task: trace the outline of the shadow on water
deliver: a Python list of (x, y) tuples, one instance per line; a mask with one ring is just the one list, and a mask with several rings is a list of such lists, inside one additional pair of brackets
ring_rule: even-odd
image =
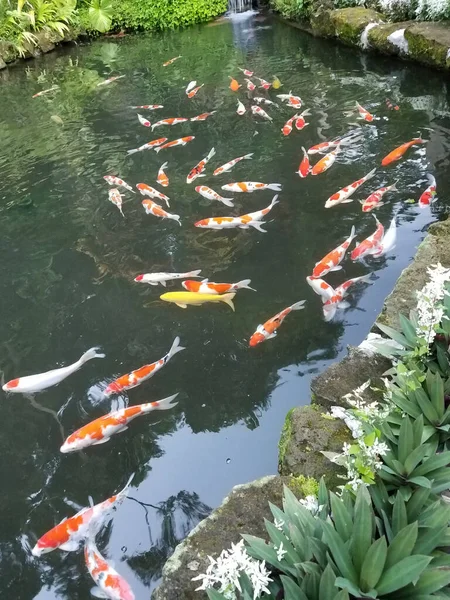
[[(100, 547), (132, 585), (138, 600), (147, 598), (176, 543), (228, 493), (232, 485), (276, 471), (276, 446), (285, 413), (294, 405), (309, 403), (309, 380), (345, 351), (346, 344), (358, 344), (365, 336), (402, 269), (408, 264), (430, 221), (447, 213), (450, 120), (447, 84), (440, 74), (390, 59), (366, 55), (309, 36), (261, 16), (240, 18), (177, 32), (129, 36), (68, 48), (0, 74), (0, 216), (2, 223), (0, 277), (2, 316), (0, 323), (0, 368), (6, 380), (72, 362), (89, 347), (101, 345), (107, 358), (90, 362), (60, 385), (32, 398), (1, 396), (3, 416), (0, 426), (1, 479), (5, 492), (0, 497), (0, 594), (19, 600), (86, 599), (92, 584), (80, 553), (52, 553), (36, 561), (29, 552), (38, 537), (74, 510), (69, 504), (85, 506), (91, 494), (96, 502), (110, 496), (135, 472), (131, 497), (122, 505), (100, 539)], [(379, 169), (370, 189), (398, 180), (399, 191), (377, 213), (386, 227), (396, 210), (400, 211), (397, 249), (385, 258), (355, 264), (345, 261), (343, 271), (329, 275), (331, 285), (373, 271), (372, 285), (357, 289), (349, 298), (352, 307), (327, 324), (322, 319), (320, 302), (304, 281), (316, 261), (345, 238), (355, 223), (359, 241), (374, 231), (373, 216), (361, 214), (357, 201), (326, 212), (322, 207), (327, 196), (371, 170), (388, 151), (421, 132), (430, 142), (388, 169)], [(213, 232), (193, 229), (194, 220), (230, 212), (201, 198), (185, 182), (186, 173), (215, 146), (217, 165), (252, 151), (255, 155), (228, 175), (202, 180), (216, 189), (235, 178), (283, 183), (283, 191), (263, 235), (255, 231)], [(165, 354), (177, 334), (188, 350), (177, 355), (153, 380), (119, 398), (117, 406), (146, 402), (180, 392), (176, 409), (144, 417), (110, 442), (75, 455), (60, 455), (61, 436), (111, 409), (101, 390), (116, 377)], [(226, 306), (191, 307), (185, 311), (159, 301), (160, 289), (132, 283), (135, 274), (148, 271), (184, 271), (198, 268), (213, 281), (237, 281), (250, 277), (257, 293), (244, 290), (235, 298), (236, 314)], [(270, 109), (274, 124), (236, 115), (236, 96), (228, 89), (229, 75), (242, 79), (237, 67), (247, 67), (269, 81), (276, 74), (283, 83), (282, 92), (296, 91), (313, 113), (307, 128), (284, 139), (279, 130), (291, 114), (286, 108)], [(302, 148), (344, 133), (357, 119), (352, 110), (356, 99), (378, 116), (374, 124), (364, 126), (364, 141), (356, 152), (344, 152), (326, 175), (301, 181), (296, 175)], [(183, 227), (144, 214), (138, 197), (125, 191), (123, 219), (108, 199), (102, 175), (116, 174), (132, 185), (143, 181), (153, 186), (158, 168), (167, 159), (171, 208), (182, 216)], [(161, 103), (165, 110), (146, 114), (151, 120), (217, 111), (208, 121), (155, 130), (170, 139), (193, 134), (196, 140), (184, 148), (126, 156), (126, 151), (157, 137), (139, 125), (131, 105)], [(247, 341), (259, 323), (299, 299), (307, 299), (305, 310), (289, 316), (276, 338), (250, 351)], [(419, 196), (429, 170), (438, 180), (439, 197), (429, 213), (405, 201)], [(237, 196), (233, 215), (262, 208), (271, 202), (271, 192)], [(206, 86), (189, 102), (184, 90), (191, 78)], [(96, 84), (116, 73), (127, 78), (102, 88)], [(57, 84), (58, 92), (32, 100), (32, 94)], [(398, 113), (386, 109), (386, 94), (401, 106)], [(165, 70), (161, 63), (180, 54), (184, 57)], [(249, 93), (242, 87), (238, 96), (249, 107)]]

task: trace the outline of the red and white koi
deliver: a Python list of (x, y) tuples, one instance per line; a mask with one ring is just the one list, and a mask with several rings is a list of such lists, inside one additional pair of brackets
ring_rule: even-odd
[(155, 123), (151, 126), (152, 130), (152, 131), (157, 127), (159, 127), (165, 125), (170, 125), (170, 126), (189, 121), (189, 119), (187, 118), (168, 118), (162, 120)]
[(134, 594), (128, 582), (110, 565), (105, 560), (98, 550), (93, 540), (89, 537), (85, 544), (84, 552), (85, 562), (88, 570), (97, 587), (95, 587), (91, 590), (91, 594), (98, 598), (103, 598), (111, 600), (135, 600)]
[(60, 523), (51, 529), (39, 539), (32, 550), (32, 554), (37, 557), (57, 549), (69, 552), (78, 550), (81, 543), (89, 534), (94, 532), (100, 526), (105, 523), (112, 509), (117, 508), (126, 497), (128, 493), (133, 477), (132, 475), (126, 485), (121, 491), (102, 502), (96, 505), (84, 508), (72, 517), (63, 519)]
[(103, 179), (110, 185), (116, 185), (120, 187), (122, 187), (133, 193), (135, 193), (135, 192), (132, 187), (125, 182), (125, 181), (118, 177), (114, 176), (103, 176)]
[(305, 123), (305, 118), (303, 117), (311, 115), (311, 113), (310, 109), (306, 109), (301, 113), (295, 121), (295, 125), (296, 129), (300, 131), (310, 123)]
[(156, 148), (155, 147), (155, 152), (159, 153), (158, 152), (163, 149), (175, 147), (180, 146), (184, 146), (195, 139), (195, 136), (185, 136), (187, 137), (180, 138), (166, 143)]
[(98, 348), (91, 348), (82, 355), (79, 360), (72, 364), (65, 367), (55, 369), (39, 374), (20, 377), (9, 381), (2, 386), (3, 391), (14, 393), (36, 393), (58, 384), (69, 376), (77, 371), (87, 362), (95, 358), (104, 358), (105, 354), (97, 352)]
[(137, 110), (141, 109), (150, 110), (155, 110), (164, 108), (163, 105), (159, 105), (155, 104), (153, 105), (146, 105), (132, 106), (131, 109)]
[(180, 345), (180, 339), (177, 335), (168, 353), (156, 362), (149, 364), (147, 364), (132, 372), (121, 376), (108, 385), (104, 392), (104, 396), (109, 396), (122, 393), (138, 386), (152, 377), (167, 364), (174, 355), (185, 349), (185, 348)]
[(108, 193), (110, 202), (111, 202), (115, 205), (116, 205), (123, 217), (126, 216), (123, 214), (122, 207), (122, 195), (117, 188), (111, 188)]
[(222, 197), (216, 192), (210, 188), (206, 186), (197, 186), (194, 190), (202, 196), (209, 200), (216, 200), (221, 202), (225, 205), (231, 207), (235, 206), (231, 199)]
[(196, 178), (200, 177), (204, 177), (203, 172), (205, 170), (206, 166), (211, 159), (216, 153), (214, 148), (212, 148), (206, 157), (199, 162), (190, 172), (187, 177), (186, 183), (191, 184)]
[(181, 219), (180, 215), (168, 213), (159, 205), (153, 201), (146, 199), (142, 201), (142, 206), (144, 207), (146, 214), (152, 214), (157, 217), (166, 218), (177, 221), (180, 226), (181, 226), (180, 218)]
[(35, 98), (40, 97), (46, 94), (50, 93), (59, 89), (59, 87), (60, 86), (56, 85), (55, 86), (37, 93), (32, 96), (32, 98)]
[(308, 155), (305, 148), (303, 147), (302, 146), (303, 156), (303, 157), (299, 165), (297, 173), (302, 178), (306, 177), (310, 171), (310, 164)]
[(249, 346), (253, 347), (265, 341), (276, 337), (278, 329), (282, 324), (287, 315), (294, 311), (304, 309), (305, 300), (297, 302), (281, 311), (263, 324), (259, 324), (255, 332), (251, 337), (249, 341)]
[(232, 183), (223, 185), (221, 188), (222, 190), (234, 192), (242, 192), (251, 193), (258, 190), (262, 190), (269, 189), (273, 191), (281, 191), (282, 185), (278, 183), (268, 184), (263, 183), (259, 182), (234, 182)]
[(111, 77), (97, 84), (97, 88), (98, 87), (111, 84), (111, 83), (116, 81), (120, 79), (125, 77), (125, 75), (123, 75), (119, 76)]
[(257, 105), (252, 105), (251, 108), (252, 113), (265, 119), (271, 121), (273, 120), (271, 116), (259, 106)]
[(255, 79), (257, 79), (260, 83), (261, 85), (258, 87), (265, 89), (265, 90), (269, 90), (271, 88), (272, 84), (263, 79), (256, 76), (255, 75)]
[(254, 91), (256, 89), (256, 85), (249, 79), (245, 79), (245, 80), (247, 84), (247, 90), (252, 91)]
[(279, 106), (277, 103), (265, 98), (261, 97), (254, 97), (253, 100), (257, 104), (262, 104), (271, 105), (276, 107), (280, 107)]
[(199, 121), (204, 121), (210, 116), (211, 116), (217, 112), (218, 111), (213, 111), (209, 112), (203, 113), (195, 117), (190, 118), (190, 121), (194, 122)]
[(284, 136), (289, 136), (293, 129), (293, 124), (295, 120), (299, 118), (301, 116), (298, 114), (296, 114), (292, 117), (286, 122), (281, 130)]
[(338, 146), (340, 139), (330, 141), (322, 142), (308, 149), (308, 151), (307, 151), (309, 155), (326, 152)]
[(195, 81), (191, 81), (186, 88), (185, 92), (187, 96), (189, 93), (189, 92), (195, 88), (197, 84), (198, 83), (194, 80)]
[(169, 179), (165, 172), (166, 167), (167, 169), (168, 163), (166, 162), (161, 165), (161, 166), (158, 172), (157, 177), (157, 181), (161, 186), (166, 187), (169, 185)]
[(175, 57), (165, 62), (165, 63), (161, 66), (166, 67), (172, 64), (177, 60), (181, 58), (182, 57), (181, 55), (176, 57)]
[(238, 67), (238, 68), (244, 75), (248, 77), (252, 77), (254, 73), (252, 71), (242, 68)]
[(325, 208), (331, 208), (339, 204), (352, 202), (354, 199), (349, 199), (354, 193), (360, 187), (369, 180), (374, 177), (376, 171), (376, 167), (372, 170), (368, 174), (349, 185), (343, 188), (328, 198), (325, 204)]
[(437, 200), (435, 197), (437, 192), (436, 191), (437, 187), (435, 178), (430, 174), (428, 174), (429, 185), (426, 189), (421, 195), (418, 203), (420, 208), (422, 209), (430, 205)]
[(169, 200), (171, 199), (164, 194), (160, 192), (151, 186), (144, 183), (139, 183), (135, 185), (143, 196), (148, 196), (151, 198), (156, 198), (165, 201), (167, 206), (170, 207)]
[(380, 245), (384, 235), (384, 228), (375, 215), (373, 215), (375, 219), (377, 226), (375, 232), (359, 244), (357, 244), (355, 249), (352, 252), (350, 257), (353, 262), (364, 257), (370, 254), (376, 254), (380, 249)]
[(379, 249), (373, 253), (373, 257), (379, 257), (394, 249), (396, 245), (396, 236), (397, 232), (396, 223), (396, 214), (393, 218), (387, 231), (384, 235), (379, 245)]
[(363, 201), (361, 201), (362, 207), (362, 212), (369, 212), (376, 208), (382, 207), (385, 203), (381, 201), (382, 197), (388, 192), (393, 191), (398, 191), (395, 183), (390, 186), (382, 187), (372, 193)]
[(337, 309), (346, 309), (350, 307), (349, 303), (343, 300), (351, 286), (358, 282), (368, 282), (372, 274), (367, 275), (358, 277), (348, 280), (336, 288), (332, 297), (324, 301), (323, 308), (324, 320), (327, 322), (331, 321), (335, 316)]
[(138, 119), (141, 125), (145, 126), (146, 127), (151, 127), (151, 122), (143, 117), (142, 115), (138, 114), (137, 115)]
[(207, 278), (201, 281), (187, 280), (182, 282), (182, 286), (188, 291), (204, 294), (222, 294), (239, 290), (240, 289), (248, 289), (253, 291), (257, 291), (255, 289), (250, 287), (251, 280), (249, 279), (243, 280), (236, 283), (228, 284), (230, 283), (218, 283), (210, 282)]
[(242, 160), (248, 160), (252, 159), (254, 153), (250, 153), (243, 156), (234, 159), (217, 168), (213, 173), (214, 177), (222, 173), (230, 171), (236, 164)]
[(182, 273), (167, 273), (163, 272), (157, 273), (149, 273), (137, 275), (134, 279), (135, 282), (145, 283), (151, 285), (156, 286), (160, 284), (164, 287), (166, 287), (166, 282), (169, 281), (181, 279), (184, 279), (188, 277), (199, 277), (201, 270), (200, 269)]
[(322, 302), (324, 302), (331, 298), (335, 293), (335, 289), (324, 280), (320, 278), (316, 278), (311, 276), (306, 277), (307, 282), (316, 294), (322, 297)]
[(356, 103), (356, 107), (359, 113), (361, 119), (362, 119), (368, 122), (372, 122), (374, 120), (374, 116), (363, 107), (357, 102)]
[(283, 101), (283, 102), (286, 101), (288, 106), (296, 108), (300, 108), (302, 104), (302, 99), (298, 96), (293, 95), (291, 91), (290, 90), (289, 94), (278, 94), (276, 97)]
[(277, 196), (275, 196), (269, 206), (262, 210), (236, 217), (214, 217), (201, 220), (195, 223), (195, 226), (200, 228), (217, 229), (235, 228), (248, 229), (252, 227), (262, 232), (267, 232), (262, 227), (263, 223), (262, 218), (270, 212), (274, 205), (278, 203)]
[(155, 140), (154, 140), (147, 143), (135, 149), (128, 150), (127, 153), (129, 155), (146, 150), (154, 149), (155, 148), (165, 143), (166, 142), (168, 138), (160, 138)]
[(244, 105), (241, 101), (238, 100), (238, 103), (236, 113), (239, 115), (244, 115), (246, 111), (246, 109)]
[(342, 268), (340, 264), (344, 258), (349, 247), (356, 235), (354, 225), (349, 236), (342, 244), (341, 244), (333, 250), (328, 253), (321, 261), (317, 262), (313, 270), (312, 275), (313, 278), (321, 278), (330, 272), (341, 270)]
[(190, 91), (187, 95), (189, 99), (193, 98), (198, 92), (203, 86), (204, 88), (204, 84), (200, 84), (202, 85), (196, 87)]

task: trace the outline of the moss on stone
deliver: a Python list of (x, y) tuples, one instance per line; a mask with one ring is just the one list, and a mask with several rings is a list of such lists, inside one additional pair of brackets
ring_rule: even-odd
[(317, 480), (311, 477), (306, 477), (302, 475), (297, 476), (292, 476), (289, 481), (288, 486), (295, 495), (303, 498), (310, 495), (317, 496), (319, 488), (319, 484)]
[(278, 460), (279, 464), (283, 463), (287, 447), (289, 443), (292, 433), (292, 414), (295, 409), (293, 408), (286, 415), (278, 445)]
[(368, 41), (371, 47), (384, 54), (395, 55), (399, 55), (399, 48), (390, 42), (387, 38), (393, 33), (401, 29), (405, 29), (411, 24), (410, 20), (409, 22), (382, 24), (373, 28), (368, 33)]
[(348, 8), (331, 11), (330, 18), (335, 30), (335, 35), (343, 42), (349, 45), (355, 46), (359, 46), (361, 35), (364, 30), (370, 23), (382, 21), (384, 18), (382, 14), (371, 9), (367, 9), (362, 7), (356, 7), (352, 8)]
[(405, 30), (405, 37), (408, 43), (409, 49), (409, 57), (424, 64), (431, 65), (440, 68), (448, 68), (449, 64), (447, 57), (448, 50), (450, 46), (450, 27), (444, 24), (431, 22), (433, 23), (415, 23)]

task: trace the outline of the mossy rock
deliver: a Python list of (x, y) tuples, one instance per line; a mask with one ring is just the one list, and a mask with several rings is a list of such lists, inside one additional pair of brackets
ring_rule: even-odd
[(335, 10), (330, 13), (330, 19), (334, 27), (336, 37), (346, 44), (353, 46), (359, 46), (361, 35), (364, 30), (370, 23), (383, 21), (385, 17), (381, 14), (374, 10), (361, 7), (356, 7), (352, 8), (348, 8)]
[(42, 31), (35, 34), (35, 35), (37, 41), (37, 45), (41, 52), (46, 53), (53, 51), (55, 49), (55, 45), (52, 40), (52, 33), (49, 31)]
[(13, 44), (4, 41), (0, 41), (0, 56), (6, 64), (15, 61), (19, 55), (16, 49)]
[(331, 15), (333, 11), (327, 10), (320, 10), (322, 11), (313, 12), (310, 18), (311, 26), (313, 35), (326, 38), (330, 38), (335, 36), (335, 28), (333, 23), (331, 19)]
[(409, 22), (382, 24), (373, 28), (368, 33), (368, 41), (371, 47), (383, 54), (394, 55), (398, 55), (400, 52), (398, 47), (390, 42), (387, 38), (394, 32), (402, 29), (406, 29), (410, 26), (412, 22), (408, 21)]
[(450, 59), (447, 57), (450, 46), (450, 26), (444, 23), (424, 22), (419, 22), (413, 24), (405, 30), (405, 35), (409, 48), (409, 54), (410, 58), (422, 63), (440, 68), (450, 68)]

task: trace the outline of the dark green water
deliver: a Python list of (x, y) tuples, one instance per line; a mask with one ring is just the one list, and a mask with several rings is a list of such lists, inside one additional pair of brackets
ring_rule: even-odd
[[(6, 600), (87, 599), (92, 585), (81, 553), (53, 553), (35, 560), (29, 551), (39, 536), (74, 510), (66, 501), (85, 506), (91, 494), (96, 502), (108, 497), (136, 472), (131, 492), (100, 539), (100, 546), (130, 582), (138, 600), (147, 599), (176, 543), (237, 484), (276, 471), (277, 442), (286, 410), (309, 401), (309, 379), (365, 337), (401, 270), (409, 263), (428, 223), (447, 210), (450, 124), (444, 75), (411, 65), (368, 55), (312, 38), (286, 26), (254, 18), (164, 34), (131, 36), (75, 46), (0, 74), (0, 343), (0, 367), (6, 380), (74, 362), (90, 346), (100, 345), (108, 357), (92, 362), (58, 386), (34, 397), (40, 408), (22, 396), (1, 394), (0, 449), (0, 596)], [(328, 325), (322, 319), (320, 301), (304, 281), (316, 261), (345, 238), (354, 223), (361, 239), (373, 232), (373, 217), (362, 214), (357, 202), (325, 211), (323, 202), (334, 192), (371, 170), (386, 153), (421, 132), (431, 142), (398, 164), (380, 171), (365, 192), (398, 179), (399, 191), (377, 213), (386, 226), (395, 210), (400, 210), (397, 248), (392, 254), (367, 265), (344, 262), (345, 271), (328, 277), (331, 284), (374, 270), (373, 283), (350, 296), (352, 308)], [(217, 152), (212, 168), (251, 151), (255, 160), (242, 162), (229, 176), (197, 180), (220, 191), (220, 185), (236, 179), (283, 183), (283, 190), (265, 234), (254, 231), (211, 231), (195, 229), (192, 222), (209, 216), (230, 214), (227, 207), (201, 199), (185, 182), (186, 174), (214, 145)], [(111, 408), (100, 392), (114, 378), (164, 355), (176, 334), (187, 349), (152, 379), (119, 400), (136, 404), (180, 392), (177, 409), (136, 420), (127, 432), (82, 454), (60, 455), (61, 437)], [(235, 115), (236, 97), (228, 88), (228, 75), (240, 76), (237, 66), (246, 67), (269, 80), (275, 73), (284, 84), (280, 91), (298, 93), (313, 113), (305, 130), (284, 139), (279, 130), (294, 111), (267, 109), (274, 117), (273, 124)], [(197, 269), (214, 281), (236, 281), (250, 277), (258, 292), (243, 291), (236, 297), (236, 314), (223, 304), (183, 310), (157, 300), (164, 289), (135, 284), (132, 277), (141, 272)], [(365, 129), (365, 140), (358, 153), (344, 155), (325, 175), (300, 180), (295, 173), (304, 147), (346, 132), (356, 115), (345, 116), (357, 100), (380, 118)], [(132, 185), (142, 181), (154, 186), (158, 167), (167, 159), (172, 211), (181, 215), (183, 227), (145, 215), (138, 196), (125, 192), (124, 219), (109, 201), (103, 175), (116, 173)], [(156, 118), (194, 115), (216, 109), (211, 120), (155, 130), (156, 136), (138, 124), (132, 104), (163, 103)], [(306, 310), (289, 316), (276, 339), (249, 350), (248, 341), (256, 326), (286, 306), (306, 298)], [(195, 134), (196, 140), (184, 148), (126, 156), (126, 151), (161, 135), (173, 138)], [(418, 197), (428, 171), (435, 173), (440, 198), (430, 213), (403, 201)], [(236, 215), (268, 205), (273, 193), (236, 196)], [(183, 90), (192, 78), (206, 86), (189, 102)], [(105, 88), (96, 88), (99, 81), (117, 73), (127, 77)], [(32, 94), (58, 83), (60, 92), (33, 100)], [(392, 113), (385, 105), (386, 94), (402, 108)], [(164, 70), (160, 64), (179, 53), (184, 57)], [(238, 96), (249, 106), (244, 90)]]

